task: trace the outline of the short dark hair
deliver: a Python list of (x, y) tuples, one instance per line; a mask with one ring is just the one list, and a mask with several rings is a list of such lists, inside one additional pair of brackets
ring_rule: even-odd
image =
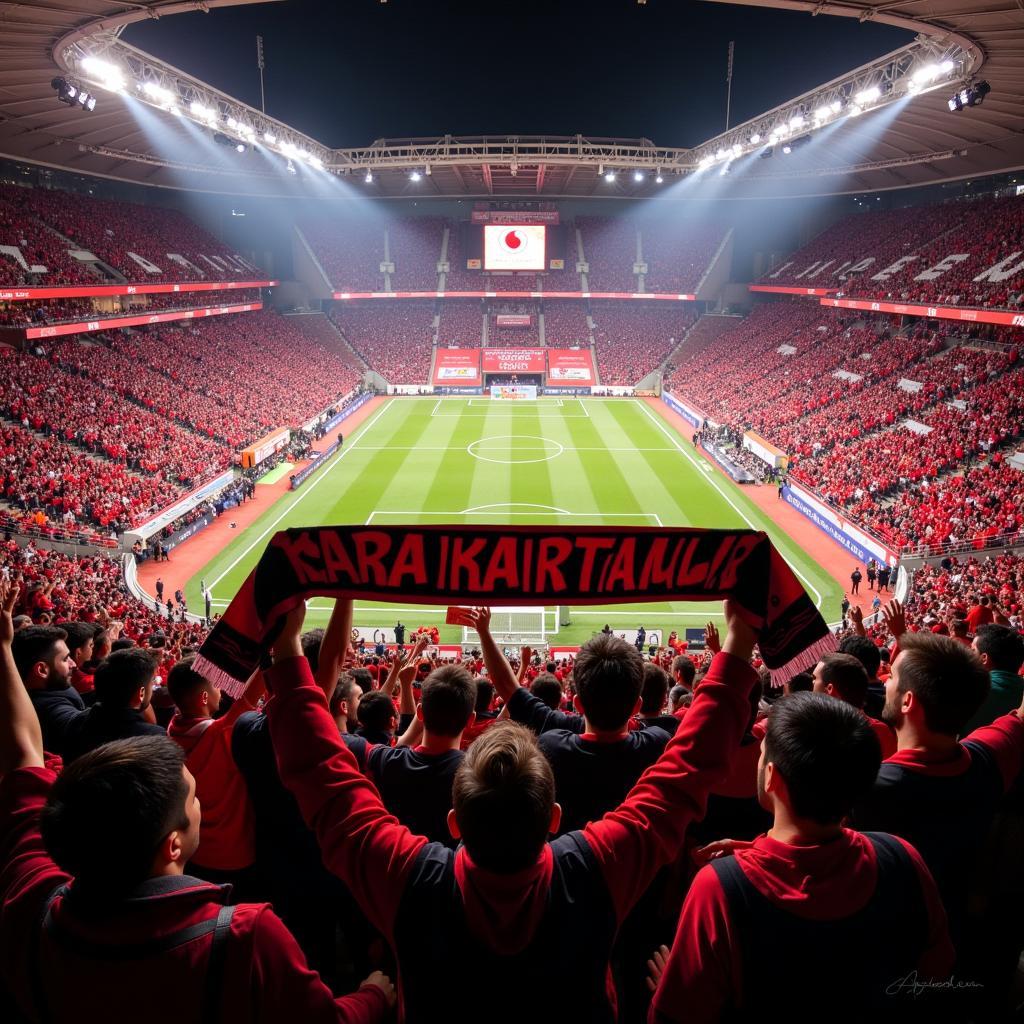
[(554, 779), (548, 760), (539, 749), (535, 736), (523, 726), (512, 722), (500, 722), (490, 728), (470, 746), (455, 775), (452, 792), (454, 809), (464, 844), (474, 863), (494, 872), (515, 873), (535, 863), (548, 836), (555, 797)]
[(300, 642), (303, 654), (307, 660), (311, 672), (315, 675), (319, 667), (320, 651), (325, 633), (324, 628), (316, 628), (303, 632)]
[(176, 662), (169, 672), (166, 683), (167, 690), (178, 709), (197, 691), (206, 685), (207, 679), (193, 669), (195, 655), (189, 655)]
[(979, 653), (988, 655), (993, 669), (1005, 671), (1015, 674), (1019, 672), (1024, 662), (1024, 638), (1017, 631), (1005, 626), (993, 623), (980, 625), (976, 633), (976, 648)]
[(682, 704), (683, 699), (691, 692), (687, 688), (679, 684), (677, 684), (671, 687), (668, 697), (669, 705), (670, 709), (677, 710)]
[(876, 679), (881, 660), (878, 648), (874, 642), (867, 637), (856, 635), (851, 635), (842, 639), (838, 648), (839, 652), (852, 655), (860, 661), (868, 675), (869, 681)]
[(94, 629), (95, 624), (76, 621), (68, 621), (58, 623), (60, 629), (64, 630), (67, 635), (66, 643), (72, 653), (94, 638), (95, 634)]
[(156, 657), (148, 650), (137, 647), (113, 652), (97, 666), (94, 676), (95, 692), (98, 701), (110, 706), (127, 706), (138, 691), (152, 680), (158, 664)]
[(111, 643), (111, 651), (114, 652), (131, 649), (136, 646), (135, 641), (130, 638), (124, 637), (120, 637)]
[(795, 674), (786, 681), (786, 687), (788, 687), (790, 695), (799, 692), (811, 692), (813, 689), (813, 677), (811, 673), (805, 671)]
[(448, 737), (455, 737), (465, 729), (470, 717), (475, 712), (476, 698), (476, 688), (472, 674), (463, 665), (445, 665), (432, 671), (423, 683), (421, 701), (424, 729), (432, 734)]
[(643, 678), (641, 692), (641, 714), (659, 714), (665, 705), (669, 689), (669, 679), (667, 673), (659, 666), (649, 662), (643, 665)]
[(81, 884), (101, 891), (130, 889), (148, 877), (159, 843), (171, 831), (188, 827), (185, 803), (188, 789), (182, 771), (184, 756), (181, 746), (164, 736), (145, 736), (118, 740), (101, 746), (78, 757), (57, 777), (42, 813), (41, 828), (46, 849), (58, 865)]
[(863, 708), (867, 696), (868, 682), (867, 673), (861, 661), (853, 655), (839, 652), (828, 652), (820, 660), (823, 667), (821, 675), (822, 681), (833, 686), (841, 699), (858, 708)]
[(545, 672), (537, 675), (530, 685), (530, 692), (539, 699), (548, 707), (553, 710), (558, 710), (563, 698), (562, 686), (555, 675), (549, 672)]
[(588, 641), (581, 647), (575, 663), (574, 678), (577, 693), (588, 721), (599, 730), (614, 730), (623, 728), (632, 714), (640, 696), (643, 678), (643, 659), (637, 648), (619, 637), (602, 633)]
[(60, 641), (66, 641), (68, 634), (63, 628), (48, 626), (30, 626), (16, 632), (11, 645), (15, 664), (22, 679), (26, 680), (31, 673), (33, 666), (39, 662), (48, 662), (53, 658), (55, 645)]
[(379, 732), (387, 732), (391, 727), (391, 718), (396, 715), (392, 699), (379, 690), (372, 690), (364, 693), (360, 700), (358, 710), (358, 720), (363, 729)]
[(764, 750), (765, 763), (771, 762), (784, 779), (793, 812), (799, 817), (824, 825), (835, 824), (848, 814), (854, 803), (868, 792), (874, 783), (881, 763), (881, 750), (878, 738), (866, 717), (851, 705), (823, 694), (801, 692), (784, 697), (776, 702), (768, 719)]
[(685, 686), (692, 690), (696, 673), (696, 669), (692, 660), (688, 655), (678, 655), (673, 659), (672, 666), (673, 677), (677, 674), (681, 676)]
[(475, 681), (476, 691), (475, 710), (478, 715), (489, 710), (494, 697), (495, 689), (492, 683), (482, 677), (476, 677)]
[(371, 674), (367, 669), (360, 667), (355, 667), (349, 670), (350, 674), (355, 682), (360, 688), (363, 694), (369, 694), (373, 689), (373, 679)]
[(958, 736), (987, 697), (990, 687), (989, 675), (976, 652), (958, 641), (941, 635), (929, 633), (907, 633), (900, 639), (900, 653), (894, 665), (899, 693), (912, 692), (922, 706), (926, 725), (932, 731), (951, 736)]

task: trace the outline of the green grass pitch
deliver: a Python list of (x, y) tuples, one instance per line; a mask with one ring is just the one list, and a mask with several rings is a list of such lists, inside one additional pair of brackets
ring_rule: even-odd
[[(389, 399), (347, 439), (341, 452), (303, 487), (280, 500), (192, 578), (185, 591), (190, 608), (201, 608), (200, 579), (211, 585), (214, 612), (223, 609), (257, 561), (271, 535), (280, 528), (325, 524), (516, 523), (642, 526), (751, 527), (767, 531), (829, 622), (837, 618), (842, 589), (820, 566), (761, 514), (739, 487), (726, 480), (646, 403), (637, 400), (548, 398), (523, 403), (478, 397)], [(666, 603), (570, 609), (571, 623), (549, 638), (551, 643), (579, 644), (609, 622), (614, 629), (657, 628), (667, 633), (721, 619), (721, 605)], [(355, 623), (370, 636), (374, 627), (391, 627), (398, 616), (409, 627), (443, 622), (443, 610), (436, 607), (400, 607), (357, 602)], [(307, 618), (310, 625), (325, 625), (330, 603), (313, 600)], [(462, 630), (441, 625), (442, 642), (458, 642)], [(547, 628), (555, 625), (552, 607)]]

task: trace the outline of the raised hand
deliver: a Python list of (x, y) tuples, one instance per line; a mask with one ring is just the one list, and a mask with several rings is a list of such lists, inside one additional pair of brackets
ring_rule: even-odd
[(478, 634), (490, 634), (491, 609), (488, 607), (475, 607), (466, 609), (467, 617)]
[(302, 656), (301, 637), (306, 610), (304, 601), (300, 601), (297, 606), (285, 615), (281, 631), (273, 644), (273, 657), (278, 660), (286, 658)]
[(360, 988), (371, 986), (379, 988), (384, 994), (389, 1007), (394, 1006), (396, 1001), (396, 995), (394, 986), (389, 977), (382, 972), (378, 970), (371, 973), (362, 983)]
[(652, 958), (647, 960), (647, 974), (646, 983), (650, 992), (655, 993), (665, 968), (670, 951), (666, 945), (662, 944), (658, 948), (652, 955)]
[(742, 617), (740, 613), (740, 607), (737, 602), (727, 599), (724, 603), (723, 609), (727, 627), (727, 637), (721, 649), (744, 660), (750, 660), (758, 637), (757, 633)]
[(709, 621), (705, 627), (705, 645), (714, 655), (722, 650), (719, 632), (714, 622)]
[(891, 635), (897, 640), (907, 632), (907, 628), (905, 610), (900, 601), (894, 598), (882, 607), (881, 614)]
[(0, 644), (10, 645), (14, 638), (13, 612), (20, 594), (20, 585), (3, 579), (0, 583)]
[(862, 609), (858, 606), (851, 606), (848, 613), (851, 624), (856, 634), (861, 635), (866, 635), (863, 620), (864, 614)]

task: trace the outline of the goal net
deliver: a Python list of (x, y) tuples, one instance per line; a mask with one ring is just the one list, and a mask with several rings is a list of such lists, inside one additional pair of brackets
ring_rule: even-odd
[[(557, 634), (559, 617), (557, 611), (553, 616), (551, 610), (544, 607), (517, 607), (513, 608), (493, 607), (491, 611), (491, 634), (498, 643), (508, 645), (539, 644), (544, 643), (552, 634)], [(475, 629), (463, 627), (462, 644), (472, 646), (479, 646), (479, 637)]]

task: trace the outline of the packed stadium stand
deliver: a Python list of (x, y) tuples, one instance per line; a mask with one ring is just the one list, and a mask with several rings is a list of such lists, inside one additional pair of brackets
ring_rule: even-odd
[(384, 276), (379, 268), (385, 257), (385, 233), (383, 221), (375, 219), (342, 218), (335, 216), (300, 217), (297, 227), (330, 284), (336, 289), (351, 291), (379, 291), (384, 289)]
[[(500, 348), (519, 347), (536, 347), (540, 344), (539, 329), (539, 308), (536, 304), (526, 303), (491, 302), (488, 314), (487, 337), (487, 346)], [(529, 318), (529, 324), (514, 326), (498, 325), (498, 317), (507, 315)]]
[(632, 386), (660, 365), (673, 350), (696, 320), (697, 313), (681, 304), (641, 305), (637, 303), (609, 300), (593, 303), (594, 337), (600, 380), (603, 385)]
[(695, 293), (712, 260), (725, 239), (726, 231), (723, 225), (699, 221), (693, 222), (688, 221), (676, 222), (648, 222), (641, 227), (641, 242), (643, 262), (648, 266), (644, 279), (644, 291), (656, 293)]
[(1019, 308), (1024, 300), (1024, 209), (1017, 198), (979, 198), (934, 205), (856, 214), (837, 222), (762, 278), (761, 284), (829, 288), (854, 296), (986, 307)]
[(393, 220), (388, 224), (389, 260), (396, 268), (390, 279), (391, 290), (400, 291), (436, 290), (438, 276), (437, 265), (440, 259), (444, 224), (443, 218), (433, 217), (410, 217)]
[(466, 299), (464, 300), (443, 300), (440, 307), (440, 317), (438, 333), (438, 344), (454, 347), (477, 347), (481, 344), (484, 314), (480, 300)]
[(560, 347), (589, 346), (590, 341), (586, 307), (583, 303), (570, 300), (558, 301), (552, 300), (544, 304), (543, 315), (544, 319), (545, 339), (547, 346), (554, 348)]
[(428, 301), (413, 300), (396, 303), (367, 303), (341, 302), (335, 304), (329, 315), (348, 341), (371, 368), (381, 374), (389, 383), (422, 384), (428, 381), (434, 338), (434, 304)]
[(590, 268), (587, 278), (589, 291), (622, 292), (632, 293), (638, 290), (634, 266), (637, 262), (637, 232), (633, 221), (625, 217), (607, 217), (581, 216), (575, 221), (582, 239), (584, 259)]
[[(107, 200), (64, 191), (1, 185), (0, 196), (4, 206), (15, 209), (14, 234), (24, 233), (27, 248), (43, 257), (36, 261), (48, 270), (27, 276), (9, 257), (0, 263), (0, 273), (33, 280), (6, 280), (1, 283), (57, 284), (95, 281), (95, 276), (80, 272), (66, 250), (82, 248), (128, 281), (162, 282), (247, 280), (262, 273), (253, 265), (178, 212), (159, 207)], [(47, 257), (54, 261), (52, 268), (46, 261)]]

